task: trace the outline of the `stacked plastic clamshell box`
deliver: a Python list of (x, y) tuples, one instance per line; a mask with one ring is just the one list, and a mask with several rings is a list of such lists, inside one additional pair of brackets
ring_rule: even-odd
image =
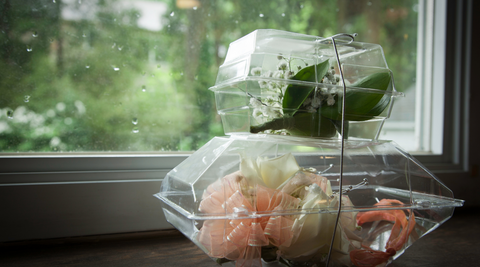
[(227, 137), (215, 137), (166, 175), (158, 194), (167, 220), (219, 264), (233, 266), (385, 266), (401, 255), (411, 244), (450, 218), (455, 208), (463, 205), (463, 200), (454, 199), (452, 192), (419, 162), (393, 142), (377, 140), (384, 121), (389, 117), (395, 98), (403, 95), (395, 90), (392, 72), (387, 67), (381, 45), (355, 42), (350, 34), (325, 38), (275, 30), (257, 30), (230, 44), (224, 64), (220, 67), (216, 83), (210, 90), (214, 91), (218, 113), (221, 117)]

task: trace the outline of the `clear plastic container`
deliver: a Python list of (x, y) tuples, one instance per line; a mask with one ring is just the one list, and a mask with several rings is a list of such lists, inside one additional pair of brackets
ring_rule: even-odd
[(242, 133), (274, 133), (306, 137), (339, 138), (340, 126), (342, 115), (343, 82), (346, 86), (345, 109), (346, 131), (345, 137), (376, 139), (385, 119), (389, 117), (393, 103), (393, 97), (403, 95), (395, 90), (392, 73), (387, 66), (381, 46), (374, 44), (363, 43), (337, 39), (336, 46), (343, 74), (342, 80), (334, 46), (331, 39), (275, 30), (257, 30), (230, 44), (224, 64), (220, 68), (215, 85), (209, 89), (215, 92), (217, 110), (222, 119), (225, 134)]
[(216, 137), (167, 174), (156, 197), (162, 200), (164, 213), (168, 221), (219, 263), (237, 266), (385, 266), (400, 255), (414, 242), (437, 227), (452, 216), (454, 208), (463, 205), (463, 201), (454, 198), (452, 192), (416, 160), (391, 141), (381, 141), (377, 138), (383, 122), (390, 114), (394, 97), (402, 95), (395, 90), (392, 74), (388, 68), (380, 45), (360, 43), (339, 38), (323, 38), (273, 30), (258, 30), (230, 44), (225, 62), (220, 68), (216, 83), (211, 89), (215, 92), (217, 109), (222, 118), (225, 131), (231, 137)]
[[(416, 240), (436, 228), (452, 216), (454, 208), (463, 205), (463, 200), (453, 199), (453, 193), (416, 160), (392, 142), (382, 141), (348, 140), (344, 146), (343, 169), (341, 173), (341, 141), (335, 140), (266, 135), (233, 135), (229, 137), (216, 137), (166, 175), (161, 190), (156, 196), (164, 202), (163, 209), (167, 220), (217, 262), (240, 266), (325, 266), (334, 231), (335, 233), (329, 266), (381, 266), (387, 264), (397, 257)], [(343, 180), (340, 215), (336, 221), (340, 203), (339, 178)]]

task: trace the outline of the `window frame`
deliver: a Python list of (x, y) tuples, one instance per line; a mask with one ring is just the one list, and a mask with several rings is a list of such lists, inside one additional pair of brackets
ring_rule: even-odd
[[(0, 242), (126, 232), (145, 231), (170, 228), (163, 216), (160, 204), (152, 195), (159, 190), (163, 176), (191, 154), (187, 152), (153, 153), (42, 153), (26, 154), (20, 153), (0, 154), (0, 201), (6, 205), (5, 219), (0, 220), (0, 228), (10, 230), (0, 238)], [(433, 61), (428, 70), (432, 75), (424, 84), (430, 84), (432, 102), (431, 113), (440, 112), (435, 105), (440, 99), (432, 92), (443, 89), (445, 93), (440, 107), (444, 107), (443, 134), (443, 153), (439, 155), (413, 155), (449, 186), (454, 192), (458, 191), (465, 193), (464, 187), (469, 183), (465, 178), (471, 176), (471, 153), (479, 146), (477, 140), (470, 144), (473, 131), (478, 133), (478, 127), (470, 128), (474, 121), (469, 115), (479, 108), (470, 104), (470, 75), (473, 1), (446, 1), (443, 7), (432, 0), (420, 0), (422, 6), (429, 7), (435, 5), (435, 21), (426, 21), (424, 31), (433, 31), (431, 42), (434, 46), (430, 57)], [(446, 12), (445, 29), (431, 28), (438, 23), (442, 12)], [(439, 53), (444, 53), (445, 63), (437, 62)], [(441, 38), (441, 31), (445, 31), (443, 43), (434, 38)], [(131, 199), (134, 204), (146, 205), (140, 208), (133, 204), (127, 204)], [(438, 131), (438, 129), (430, 128), (425, 131)], [(438, 79), (442, 74), (446, 79)], [(119, 201), (125, 205), (118, 207)], [(141, 198), (146, 200), (136, 201)]]

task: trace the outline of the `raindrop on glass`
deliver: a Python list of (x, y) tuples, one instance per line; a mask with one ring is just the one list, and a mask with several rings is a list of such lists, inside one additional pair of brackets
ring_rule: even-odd
[(33, 49), (32, 48), (30, 45), (27, 45), (26, 48), (27, 52), (32, 52)]
[(146, 86), (144, 84), (142, 87), (142, 92), (146, 92)]
[(38, 32), (36, 31), (35, 30), (32, 34), (33, 37), (38, 37)]
[(172, 11), (171, 13), (170, 13), (171, 18), (172, 17), (176, 14)]
[(9, 119), (13, 119), (13, 113), (14, 113), (12, 109), (7, 109), (7, 110), (6, 114)]
[(139, 128), (138, 127), (134, 127), (132, 130), (133, 133), (138, 133), (139, 132)]
[(132, 124), (135, 125), (139, 124), (138, 123), (138, 120), (135, 116), (132, 120)]
[(29, 95), (25, 95), (24, 98), (24, 102), (28, 103), (30, 98), (30, 96)]

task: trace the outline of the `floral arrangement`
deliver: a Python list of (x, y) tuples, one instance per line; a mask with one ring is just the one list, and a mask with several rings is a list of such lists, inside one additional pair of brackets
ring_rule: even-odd
[[(325, 262), (330, 249), (333, 234), (336, 229), (332, 250), (331, 261), (340, 266), (375, 266), (386, 262), (403, 247), (415, 225), (414, 216), (408, 212), (409, 220), (403, 210), (378, 210), (362, 212), (342, 212), (335, 227), (338, 214), (318, 211), (338, 208), (340, 198), (338, 192), (333, 192), (329, 180), (319, 174), (314, 168), (305, 169), (299, 167), (294, 157), (290, 153), (280, 157), (271, 159), (259, 157), (255, 160), (242, 155), (240, 170), (225, 176), (211, 184), (205, 189), (199, 207), (199, 211), (212, 216), (230, 214), (232, 218), (205, 220), (196, 238), (212, 258), (217, 258), (218, 264), (234, 260), (236, 266), (262, 266), (262, 261), (267, 262), (277, 261), (286, 266), (297, 266), (296, 264), (308, 262)], [(393, 222), (391, 234), (384, 251), (373, 250), (363, 244), (363, 239), (359, 234), (360, 226), (366, 223), (381, 220)], [(382, 199), (377, 205), (382, 206), (403, 205), (399, 200)], [(354, 206), (347, 195), (343, 195), (341, 206), (348, 207)], [(369, 182), (365, 180), (360, 184), (347, 190), (352, 190)]]
[(347, 90), (343, 97), (343, 84), (349, 88), (375, 89), (386, 92), (391, 83), (391, 73), (387, 70), (383, 70), (358, 79), (352, 83), (347, 79), (342, 80), (335, 66), (328, 59), (314, 66), (304, 62), (305, 67), (292, 64), (293, 60), (278, 54), (279, 63), (276, 71), (264, 70), (260, 67), (251, 68), (251, 75), (259, 78), (259, 86), (268, 96), (262, 100), (249, 94), (250, 98), (250, 104), (253, 108), (253, 117), (261, 124), (251, 126), (250, 133), (257, 133), (261, 132), (270, 133), (290, 134), (299, 136), (320, 137), (332, 137), (341, 132), (342, 111), (341, 104), (345, 96), (345, 118), (348, 131), (348, 121), (363, 121), (371, 119), (383, 112), (390, 102), (390, 97), (382, 93), (363, 92), (358, 90)]

